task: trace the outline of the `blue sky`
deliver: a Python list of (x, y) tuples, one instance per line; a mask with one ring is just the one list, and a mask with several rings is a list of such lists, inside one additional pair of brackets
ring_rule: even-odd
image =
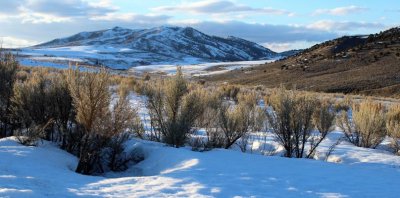
[(277, 51), (307, 47), (314, 44), (343, 35), (364, 34), (375, 33), (399, 25), (400, 11), (400, 3), (396, 0), (256, 0), (139, 0), (4, 0), (0, 0), (0, 36), (3, 46), (10, 47), (28, 46), (56, 38), (68, 36), (83, 31), (91, 31), (119, 26), (135, 29), (148, 28), (165, 25), (172, 26), (191, 26), (211, 35), (224, 36), (238, 36), (258, 43)]

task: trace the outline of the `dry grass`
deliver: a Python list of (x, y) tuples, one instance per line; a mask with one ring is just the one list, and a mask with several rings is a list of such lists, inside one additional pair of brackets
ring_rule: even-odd
[(387, 115), (386, 128), (387, 126), (388, 135), (392, 138), (392, 147), (394, 150), (396, 154), (400, 154), (399, 152), (400, 150), (400, 145), (399, 141), (400, 137), (400, 105), (394, 105), (389, 108)]
[(228, 82), (233, 84), (256, 85), (263, 85), (269, 88), (279, 87), (281, 84), (289, 88), (295, 86), (299, 89), (319, 92), (346, 93), (400, 98), (400, 82), (398, 75), (400, 72), (400, 57), (395, 53), (400, 47), (400, 42), (398, 39), (392, 44), (384, 46), (373, 42), (365, 44), (362, 48), (357, 45), (348, 48), (344, 48), (338, 53), (336, 49), (344, 43), (346, 39), (327, 42), (321, 45), (318, 45), (296, 56), (290, 57), (286, 59), (248, 69), (231, 71), (223, 74), (206, 77), (206, 81), (223, 82)]
[(275, 135), (277, 141), (285, 148), (285, 157), (292, 157), (301, 158), (308, 154), (305, 153), (305, 147), (311, 135), (311, 132), (314, 127), (312, 121), (312, 117), (316, 109), (317, 100), (314, 96), (306, 94), (299, 94), (293, 91), (282, 88), (276, 92), (271, 94), (271, 95), (267, 100), (269, 105), (273, 108), (273, 112), (267, 112), (268, 121), (270, 128)]
[(343, 111), (337, 122), (339, 126), (344, 132), (348, 140), (357, 146), (369, 148), (374, 148), (380, 144), (383, 140), (386, 134), (385, 121), (385, 109), (383, 105), (379, 103), (375, 102), (371, 100), (367, 100), (357, 104), (352, 104), (352, 118), (350, 118), (348, 112)]

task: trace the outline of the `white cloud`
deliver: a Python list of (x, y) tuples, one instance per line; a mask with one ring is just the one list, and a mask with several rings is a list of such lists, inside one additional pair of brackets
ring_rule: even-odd
[(258, 13), (276, 15), (285, 15), (292, 16), (295, 14), (286, 10), (270, 8), (271, 7), (259, 8), (254, 8), (249, 6), (238, 4), (232, 1), (224, 0), (207, 0), (203, 1), (195, 2), (191, 3), (185, 2), (179, 5), (173, 6), (166, 6), (156, 7), (151, 10), (158, 12), (177, 12), (175, 11), (184, 12), (188, 12), (202, 14), (235, 13), (246, 13), (244, 12)]
[(314, 12), (312, 15), (322, 15), (322, 14), (337, 15), (335, 16), (342, 15), (352, 14), (365, 11), (369, 10), (367, 8), (353, 5), (351, 5), (351, 6), (334, 8), (332, 9), (319, 9), (315, 11)]
[(106, 13), (108, 14), (90, 17), (90, 20), (99, 21), (121, 21), (130, 22), (134, 21), (136, 23), (149, 23), (153, 21), (154, 22), (161, 23), (159, 22), (167, 23), (167, 21), (170, 17), (171, 16), (163, 15), (143, 15), (132, 13)]
[(190, 26), (198, 24), (202, 22), (202, 21), (198, 19), (187, 18), (185, 19), (172, 19), (167, 22), (172, 25), (176, 24), (180, 24), (186, 26)]
[(72, 21), (73, 18), (88, 17), (99, 15), (106, 15), (117, 11), (117, 7), (111, 5), (111, 1), (107, 0), (101, 0), (97, 3), (89, 2), (82, 0), (14, 0), (12, 1), (5, 1), (1, 3), (0, 10), (0, 20), (5, 21), (13, 19), (18, 19), (23, 23), (54, 23), (67, 22)]
[(67, 22), (72, 20), (71, 17), (61, 16), (45, 13), (36, 12), (32, 12), (23, 8), (22, 7), (22, 12), (18, 15), (13, 17), (18, 19), (23, 23), (32, 23), (36, 24), (45, 23), (54, 23)]
[(262, 43), (263, 46), (268, 48), (276, 52), (282, 52), (294, 49), (305, 49), (318, 43), (320, 42), (313, 41), (315, 42), (300, 41), (296, 41), (294, 42), (289, 42), (277, 43), (273, 42), (269, 43)]
[[(254, 42), (261, 43), (273, 42), (278, 43), (286, 42), (303, 41), (322, 41), (334, 38), (338, 35), (334, 33), (307, 27), (299, 25), (298, 26), (286, 25), (277, 25), (254, 23), (246, 23), (238, 21), (229, 21), (221, 22), (209, 21), (207, 22), (202, 22), (195, 24), (189, 24), (189, 25), (202, 31), (208, 34), (220, 36), (234, 36), (242, 38), (247, 39)], [(185, 24), (177, 24), (180, 25), (187, 25)]]
[(384, 25), (380, 23), (366, 22), (357, 22), (345, 21), (341, 22), (328, 20), (322, 20), (311, 24), (307, 26), (309, 28), (327, 31), (346, 31), (362, 29), (375, 29), (382, 28), (386, 27)]
[(44, 13), (63, 17), (86, 16), (99, 15), (112, 12), (114, 12), (118, 9), (110, 5), (108, 1), (102, 1), (98, 4), (90, 3), (86, 1), (82, 0), (27, 0), (27, 4), (23, 7), (35, 13)]
[(24, 4), (26, 0), (2, 0), (1, 3), (0, 9), (0, 13), (11, 14), (18, 12), (19, 8)]
[(0, 46), (2, 47), (9, 48), (13, 48), (24, 47), (31, 46), (37, 43), (36, 41), (28, 40), (12, 37), (7, 36), (5, 37), (0, 36)]

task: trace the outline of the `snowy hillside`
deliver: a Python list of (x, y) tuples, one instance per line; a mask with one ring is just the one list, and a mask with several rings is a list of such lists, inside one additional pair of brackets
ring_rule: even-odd
[(274, 52), (258, 44), (242, 39), (234, 37), (223, 38), (214, 36), (207, 35), (195, 29), (188, 27), (168, 27), (164, 26), (155, 28), (134, 30), (117, 27), (111, 29), (92, 32), (82, 32), (67, 38), (57, 39), (52, 41), (28, 48), (24, 48), (19, 54), (21, 55), (21, 62), (26, 65), (37, 65), (43, 62), (61, 63), (65, 64), (70, 61), (90, 65), (104, 65), (113, 68), (124, 69), (140, 65), (187, 64), (192, 64), (208, 62), (244, 61), (261, 60), (269, 60), (279, 58), (280, 54)]

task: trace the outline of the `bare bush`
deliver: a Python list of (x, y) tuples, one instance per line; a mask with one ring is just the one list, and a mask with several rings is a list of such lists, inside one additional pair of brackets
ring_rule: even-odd
[[(128, 91), (119, 91), (119, 96), (117, 101), (112, 105), (112, 109), (109, 108), (111, 99), (109, 88), (109, 76), (106, 70), (102, 70), (96, 73), (88, 73), (70, 69), (68, 72), (68, 77), (69, 89), (71, 93), (76, 111), (76, 119), (78, 126), (77, 130), (81, 137), (79, 144), (79, 162), (75, 172), (86, 174), (91, 174), (99, 172), (103, 172), (108, 169), (114, 171), (119, 171), (127, 169), (127, 163), (131, 161), (131, 157), (124, 153), (124, 142), (129, 138), (128, 129), (139, 129), (142, 124), (137, 122), (138, 116), (136, 110), (130, 106), (128, 96)], [(138, 124), (137, 127), (132, 125)], [(103, 166), (106, 165), (107, 169)]]
[(108, 127), (110, 123), (104, 123), (106, 122), (110, 122), (110, 119), (106, 119), (110, 116), (109, 104), (110, 106), (109, 77), (108, 73), (104, 70), (96, 73), (80, 72), (79, 69), (74, 70), (69, 68), (68, 75), (68, 82), (74, 106), (76, 110), (76, 121), (82, 127), (79, 127), (82, 137), (79, 148), (79, 162), (75, 172), (85, 174), (90, 174), (104, 170), (101, 166), (101, 150), (105, 147), (106, 141), (114, 134), (111, 134)]
[(240, 91), (240, 88), (238, 86), (234, 85), (223, 85), (220, 89), (220, 91), (226, 99), (228, 99), (232, 100), (237, 101), (237, 97)]
[(12, 104), (11, 109), (14, 126), (19, 128), (14, 135), (26, 137), (20, 138), (24, 142), (32, 142), (28, 144), (34, 144), (34, 142), (40, 138), (61, 143), (63, 149), (67, 149), (66, 144), (69, 140), (70, 126), (74, 122), (73, 117), (73, 112), (72, 99), (69, 92), (65, 76), (58, 72), (54, 72), (48, 73), (48, 69), (42, 69), (36, 68), (33, 73), (28, 75), (25, 81), (18, 81), (15, 85), (13, 91)]
[(351, 102), (352, 100), (349, 96), (345, 96), (342, 100), (337, 100), (334, 105), (334, 108), (336, 112), (347, 111), (349, 110), (351, 106)]
[(197, 118), (199, 118), (203, 111), (203, 105), (201, 100), (198, 100), (205, 94), (203, 90), (197, 89), (190, 91), (188, 88), (188, 84), (184, 78), (180, 68), (179, 67), (176, 74), (173, 78), (158, 82), (147, 87), (146, 94), (148, 98), (147, 107), (148, 107), (151, 120), (152, 128), (155, 131), (154, 138), (162, 141), (169, 145), (177, 147), (183, 146), (186, 141), (189, 134), (193, 131), (193, 127)]
[(259, 131), (260, 131), (264, 128), (266, 116), (265, 115), (265, 109), (259, 107), (258, 104), (259, 97), (257, 96), (256, 92), (252, 91), (253, 92), (241, 93), (243, 94), (238, 94), (238, 100), (240, 105), (241, 103), (246, 106), (249, 110), (249, 117), (250, 131), (254, 132)]
[(312, 158), (315, 153), (316, 149), (319, 145), (333, 129), (333, 126), (336, 115), (336, 113), (331, 102), (326, 100), (327, 101), (318, 102), (316, 105), (316, 109), (313, 115), (313, 122), (318, 131), (318, 135), (312, 134), (310, 138), (309, 137), (310, 145), (310, 149), (307, 155), (307, 158)]
[(127, 141), (131, 134), (139, 134), (143, 133), (144, 129), (136, 110), (130, 106), (128, 95), (128, 92), (124, 91), (120, 91), (118, 101), (114, 105), (109, 118), (108, 119), (108, 133), (112, 134), (108, 141), (106, 146), (108, 151), (104, 160), (108, 162), (107, 164), (110, 170), (115, 171), (121, 171), (126, 170), (129, 162), (133, 160), (131, 157), (124, 152), (124, 145), (125, 141)]
[(7, 53), (0, 49), (0, 138), (10, 135), (11, 130), (11, 121), (10, 114), (11, 100), (13, 93), (13, 88), (16, 78), (18, 64), (15, 58), (11, 53)]
[(333, 144), (329, 147), (325, 154), (324, 161), (328, 161), (330, 157), (333, 153), (336, 148), (339, 144), (344, 141), (344, 137), (339, 138), (334, 144)]
[(124, 156), (124, 151), (125, 149), (123, 144), (128, 140), (129, 136), (130, 135), (126, 133), (122, 133), (110, 138), (110, 139), (107, 143), (107, 147), (105, 148), (103, 153), (104, 163), (108, 166), (111, 171), (122, 171), (126, 170), (128, 166), (126, 165), (129, 163), (130, 159), (125, 155)]
[(75, 123), (74, 116), (74, 108), (72, 102), (72, 97), (69, 90), (67, 80), (65, 75), (58, 73), (54, 73), (50, 78), (49, 88), (47, 96), (49, 105), (51, 110), (51, 116), (54, 122), (56, 128), (57, 136), (53, 141), (61, 142), (61, 148), (73, 153), (72, 146), (67, 145), (73, 145), (77, 142), (71, 136), (71, 132), (72, 124)]
[(238, 99), (239, 99), (238, 104), (234, 105), (228, 102), (222, 103), (220, 110), (218, 115), (219, 127), (223, 134), (224, 140), (224, 148), (227, 149), (231, 147), (235, 143), (239, 140), (238, 144), (242, 151), (245, 152), (247, 148), (248, 140), (248, 133), (252, 131), (255, 127), (257, 118), (255, 112), (258, 112), (257, 101), (255, 94), (249, 93), (245, 95), (241, 95)]
[(163, 87), (163, 81), (156, 81), (156, 82), (149, 84), (148, 83), (145, 90), (145, 94), (147, 97), (146, 106), (149, 112), (150, 122), (150, 131), (148, 137), (149, 140), (154, 141), (161, 142), (162, 140), (162, 134), (163, 134), (162, 130), (165, 130), (164, 121), (164, 117), (165, 115), (164, 110)]
[(34, 73), (26, 82), (18, 82), (14, 87), (14, 94), (12, 100), (12, 109), (13, 117), (23, 130), (20, 130), (19, 135), (25, 135), (29, 139), (33, 140), (26, 140), (23, 142), (33, 142), (39, 138), (43, 138), (47, 140), (51, 140), (52, 138), (53, 130), (50, 123), (53, 121), (53, 110), (50, 105), (49, 90), (48, 82), (46, 80), (44, 76), (44, 71)]
[(207, 136), (207, 142), (205, 146), (207, 149), (214, 148), (222, 148), (225, 142), (224, 141), (224, 135), (218, 129), (218, 120), (219, 108), (220, 108), (222, 104), (222, 99), (221, 101), (222, 94), (218, 91), (213, 89), (212, 94), (206, 94), (203, 99), (204, 101), (204, 109), (203, 113), (199, 119), (199, 123), (198, 125), (202, 128), (204, 128)]
[(238, 139), (242, 137), (247, 133), (249, 128), (248, 121), (248, 114), (246, 113), (247, 109), (244, 105), (232, 106), (226, 103), (221, 106), (221, 109), (219, 115), (219, 126), (221, 129), (224, 135), (224, 148), (227, 149), (231, 147)]
[(305, 147), (313, 129), (312, 116), (315, 110), (316, 100), (314, 97), (302, 94), (297, 94), (293, 91), (288, 91), (281, 88), (271, 95), (268, 101), (273, 110), (267, 112), (268, 122), (271, 128), (270, 128), (275, 135), (277, 140), (284, 148), (286, 152), (284, 157), (290, 157), (303, 158), (305, 151)]
[(47, 128), (52, 122), (52, 120), (49, 120), (49, 122), (43, 126), (32, 123), (32, 125), (26, 128), (20, 128), (16, 130), (15, 134), (14, 134), (19, 143), (26, 146), (37, 146), (39, 140), (44, 136), (45, 132), (45, 128)]
[(400, 145), (399, 141), (400, 137), (400, 105), (394, 105), (389, 108), (387, 115), (386, 125), (388, 134), (392, 139), (391, 146), (396, 154), (399, 155), (400, 155)]
[(351, 118), (348, 112), (343, 111), (339, 117), (338, 121), (338, 125), (344, 132), (346, 137), (349, 141), (355, 145), (360, 147), (373, 148), (377, 147), (383, 140), (386, 134), (385, 123), (385, 116), (384, 107), (379, 103), (375, 103), (369, 99), (358, 104), (352, 104), (352, 116)]

